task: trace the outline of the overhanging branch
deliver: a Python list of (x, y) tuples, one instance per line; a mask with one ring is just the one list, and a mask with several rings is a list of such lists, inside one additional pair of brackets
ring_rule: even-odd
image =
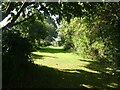
[(5, 29), (7, 27), (12, 27), (14, 24), (16, 20), (17, 20), (21, 13), (24, 9), (25, 8), (30, 5), (36, 3), (34, 2), (27, 2), (23, 3), (23, 4), (21, 8), (20, 8), (17, 14), (17, 15), (14, 16), (10, 23), (9, 23), (5, 26), (1, 29)]
[(36, 14), (34, 14), (30, 16), (29, 17), (24, 19), (24, 20), (17, 22), (11, 26), (15, 26), (24, 22), (28, 20)]

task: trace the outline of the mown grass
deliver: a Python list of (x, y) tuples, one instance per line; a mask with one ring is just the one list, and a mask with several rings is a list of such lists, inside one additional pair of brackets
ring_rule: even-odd
[(23, 68), (17, 72), (15, 72), (11, 78), (4, 83), (3, 81), (3, 88), (81, 88), (82, 90), (90, 88), (98, 89), (103, 90), (103, 89), (110, 90), (114, 88), (120, 88), (119, 73), (114, 73), (113, 75), (113, 71), (110, 71), (104, 68), (99, 62), (88, 59), (84, 59), (81, 57), (75, 54), (69, 52), (63, 51), (65, 50), (61, 47), (43, 47), (45, 48), (41, 48), (34, 52), (33, 53), (33, 58), (34, 62), (33, 64), (29, 64), (26, 66), (20, 66)]
[[(33, 52), (34, 57), (33, 59), (35, 64), (49, 68), (50, 68), (56, 71), (49, 70), (51, 71), (49, 71), (45, 70), (46, 74), (48, 74), (48, 76), (52, 74), (52, 76), (48, 78), (48, 77), (45, 78), (50, 80), (50, 85), (47, 87), (72, 87), (77, 88), (77, 87), (94, 88), (102, 89), (107, 88), (115, 88), (119, 87), (119, 77), (117, 75), (110, 73), (105, 73), (108, 72), (104, 70), (107, 70), (101, 65), (95, 61), (88, 59), (84, 59), (81, 57), (75, 54), (69, 52), (63, 51), (65, 50), (61, 47), (43, 47), (45, 48), (41, 48), (35, 52)], [(39, 56), (42, 58), (36, 58), (36, 56), (39, 57)]]
[[(34, 56), (34, 57), (33, 59), (36, 64), (42, 65), (58, 69), (64, 71), (66, 71), (68, 69), (79, 69), (88, 71), (89, 72), (93, 72), (98, 73), (100, 72), (94, 71), (91, 69), (86, 68), (85, 66), (89, 64), (90, 62), (81, 61), (84, 60), (79, 56), (75, 54), (68, 52), (64, 51), (63, 47), (45, 47), (43, 48), (42, 48), (36, 52), (33, 52)], [(86, 61), (90, 61), (92, 60), (87, 60), (86, 58)]]

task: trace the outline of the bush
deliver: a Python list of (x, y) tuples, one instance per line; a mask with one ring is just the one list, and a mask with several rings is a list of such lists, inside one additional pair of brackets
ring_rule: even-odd
[(2, 60), (3, 64), (3, 84), (5, 84), (12, 76), (13, 75), (21, 70), (24, 70), (28, 64), (32, 62), (30, 59), (31, 55), (32, 47), (31, 43), (30, 43), (28, 38), (24, 38), (22, 37), (20, 32), (18, 31), (20, 30), (4, 30), (3, 32), (2, 47), (2, 56), (3, 54), (2, 58), (3, 62)]

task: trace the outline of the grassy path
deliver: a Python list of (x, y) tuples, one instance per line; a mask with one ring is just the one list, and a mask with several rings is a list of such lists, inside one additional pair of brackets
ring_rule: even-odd
[[(62, 47), (45, 47), (47, 48), (42, 48), (41, 50), (37, 52), (33, 52), (34, 56), (34, 61), (37, 65), (38, 64), (54, 68), (64, 71), (71, 70), (69, 69), (74, 70), (79, 69), (84, 70), (89, 72), (98, 73), (100, 73), (91, 69), (86, 68), (85, 66), (89, 64), (91, 62), (87, 62), (91, 60), (81, 60), (83, 59), (79, 56), (75, 54), (67, 52), (64, 51)], [(68, 71), (71, 72), (78, 72), (76, 71)]]
[[(62, 47), (45, 47), (40, 49), (35, 52), (33, 52), (33, 59), (35, 64), (45, 67), (41, 69), (44, 74), (43, 73), (43, 77), (44, 78), (40, 79), (44, 81), (43, 88), (44, 86), (51, 87), (71, 87), (78, 88), (76, 87), (94, 88), (100, 89), (109, 88), (114, 88), (119, 87), (119, 78), (114, 75), (104, 72), (105, 69), (101, 67), (103, 66), (91, 60), (85, 60), (83, 59), (79, 56), (75, 54), (67, 52), (64, 51)], [(37, 77), (39, 77), (38, 75)], [(49, 86), (48, 84), (49, 82)]]

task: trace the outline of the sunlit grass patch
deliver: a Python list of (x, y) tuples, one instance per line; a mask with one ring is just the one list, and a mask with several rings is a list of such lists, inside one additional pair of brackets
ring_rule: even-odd
[[(61, 47), (45, 47), (40, 49), (35, 52), (33, 52), (34, 57), (33, 59), (35, 64), (36, 64), (41, 67), (48, 67), (45, 70), (41, 69), (43, 74), (44, 72), (45, 74), (43, 75), (52, 75), (50, 76), (51, 80), (51, 85), (53, 85), (57, 83), (58, 86), (56, 87), (66, 87), (68, 86), (68, 82), (70, 83), (70, 87), (74, 87), (74, 85), (78, 87), (93, 88), (97, 88), (101, 89), (108, 88), (114, 88), (118, 86), (118, 81), (116, 79), (118, 78), (111, 75), (108, 73), (104, 72), (104, 70), (101, 65), (97, 62), (89, 59), (85, 59), (80, 56), (76, 54), (64, 51), (65, 50)], [(109, 69), (108, 67), (107, 69), (111, 71), (110, 67)], [(50, 68), (50, 70), (46, 70), (49, 68)], [(44, 78), (46, 79), (47, 77), (45, 76)], [(51, 70), (55, 70), (56, 71), (51, 71)], [(40, 55), (40, 59), (39, 57)], [(98, 64), (99, 66), (97, 66)], [(91, 65), (91, 69), (90, 67)], [(100, 69), (102, 70), (99, 70)]]
[(84, 84), (79, 85), (82, 86), (83, 86), (87, 88), (93, 88), (93, 86)]
[[(67, 52), (66, 53), (63, 49), (63, 47), (55, 47), (49, 46), (51, 47), (45, 47), (40, 50), (36, 52), (33, 52), (34, 55), (37, 55), (44, 56), (40, 59), (33, 59), (35, 63), (41, 65), (50, 67), (60, 69), (58, 70), (73, 69), (79, 69), (94, 73), (98, 73), (99, 72), (86, 68), (85, 66), (89, 64), (91, 62), (87, 62), (89, 61), (88, 59), (84, 60), (79, 56), (73, 53)], [(73, 71), (66, 71), (69, 72), (75, 72)], [(54, 50), (58, 50), (58, 52), (56, 51)], [(52, 53), (55, 52), (57, 53)]]
[(110, 87), (115, 88), (119, 85), (116, 83), (110, 83), (110, 84), (106, 86)]

